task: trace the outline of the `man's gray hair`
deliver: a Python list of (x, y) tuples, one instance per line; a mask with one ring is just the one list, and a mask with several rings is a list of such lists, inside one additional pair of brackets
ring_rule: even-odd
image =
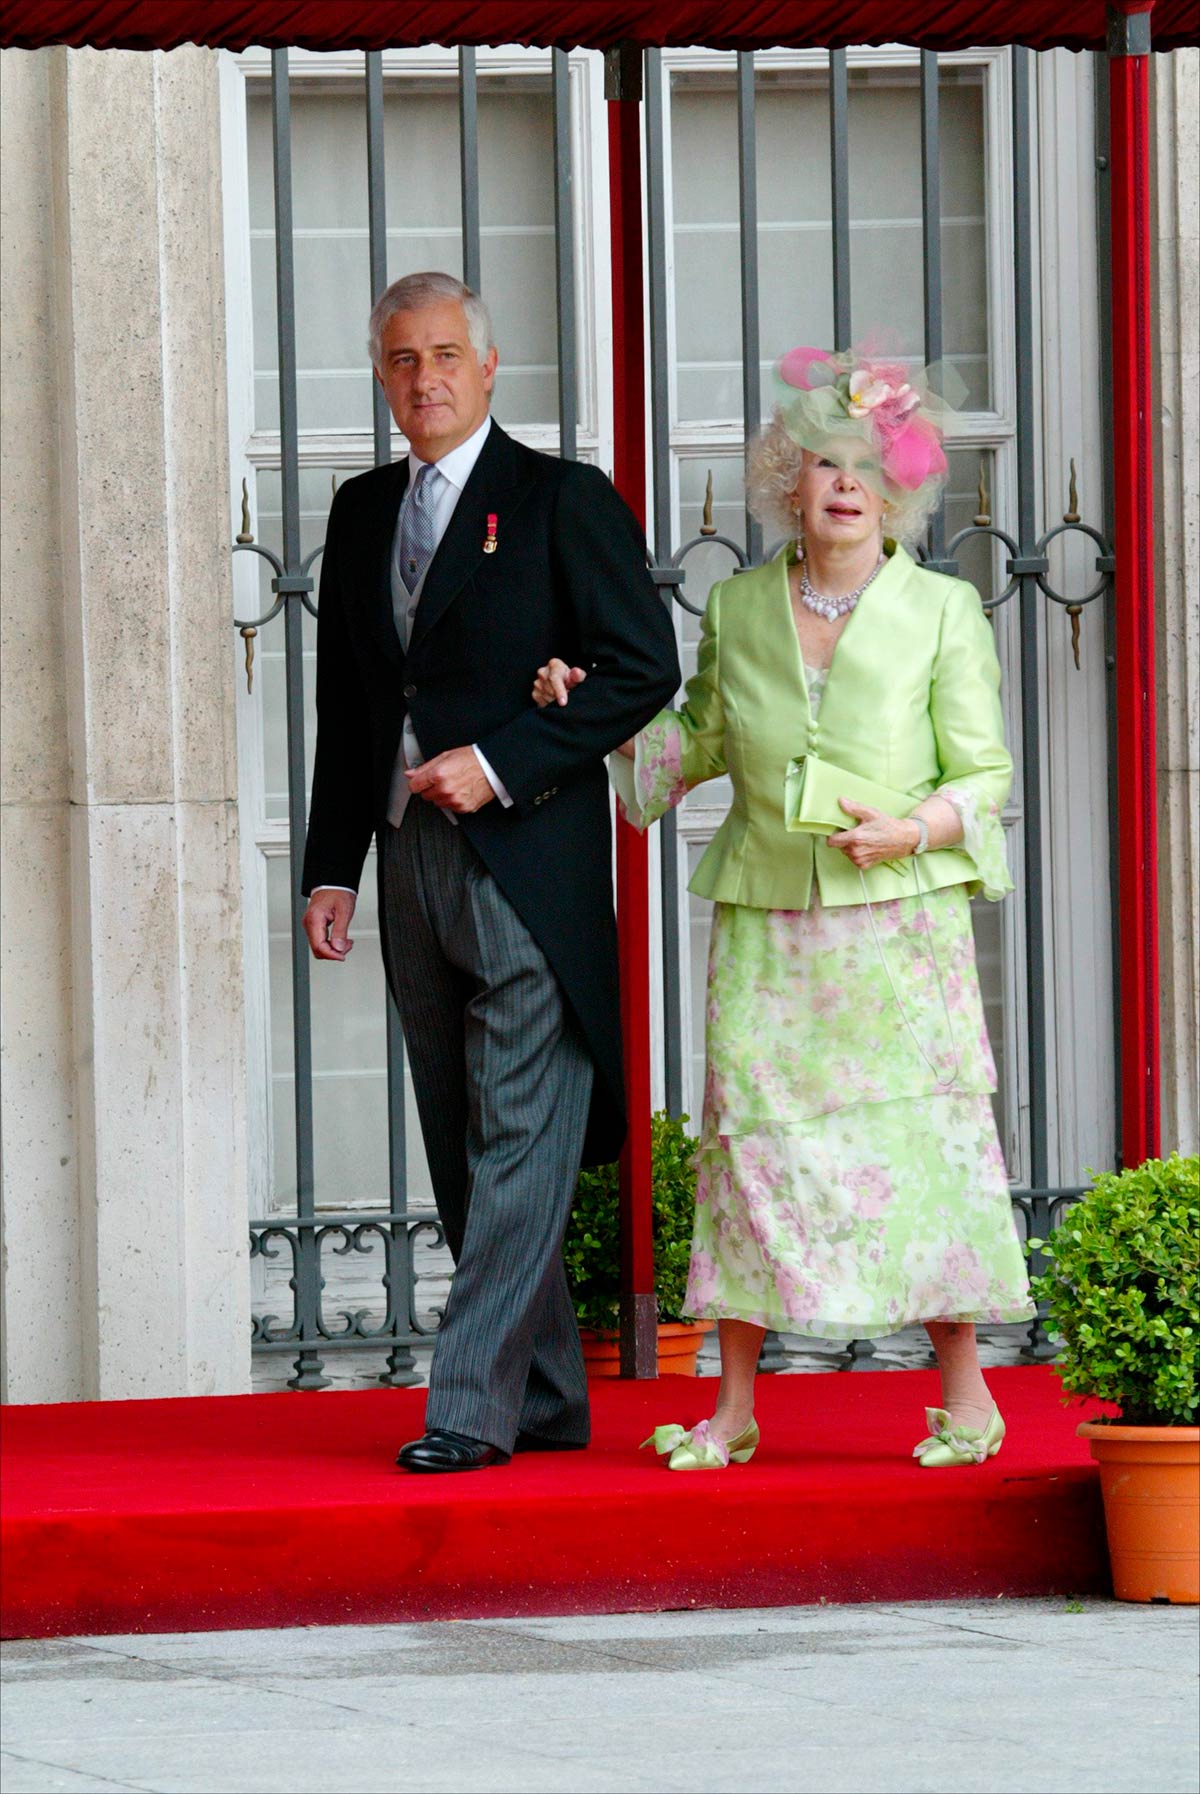
[(408, 275), (392, 283), (375, 302), (369, 318), (369, 349), (373, 366), (380, 369), (382, 358), (382, 340), (387, 321), (397, 313), (417, 310), (448, 301), (460, 302), (465, 315), (469, 341), (481, 364), (494, 345), (491, 319), (486, 305), (480, 296), (453, 275), (436, 271), (425, 271)]

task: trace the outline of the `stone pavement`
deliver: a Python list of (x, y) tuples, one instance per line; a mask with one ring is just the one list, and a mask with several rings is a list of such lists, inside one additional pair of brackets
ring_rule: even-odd
[[(2, 1794), (130, 1790), (176, 1794), (605, 1794), (760, 1794), (799, 1790), (831, 1794), (1194, 1794), (1197, 1787), (1197, 1611), (1058, 1600), (972, 1603), (677, 1612), (663, 1614), (13, 1642), (4, 1647)], [(342, 1549), (370, 1549), (370, 1540), (343, 1540)]]

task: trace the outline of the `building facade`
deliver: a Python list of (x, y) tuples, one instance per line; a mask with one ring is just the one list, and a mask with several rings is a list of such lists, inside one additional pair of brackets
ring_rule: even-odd
[[(280, 413), (271, 58), (187, 48), (164, 54), (51, 50), (0, 54), (4, 107), (4, 857), (3, 1128), (4, 1396), (16, 1401), (205, 1393), (284, 1383), (295, 1355), (268, 1318), (289, 1315), (298, 1156), (290, 853), (298, 778), (288, 670), (311, 754), (312, 617), (301, 611), (291, 667), (265, 557), (241, 549), (283, 550), (283, 478), (296, 477), (301, 553), (318, 552), (332, 484), (376, 459), (371, 383), (363, 339), (371, 292), (371, 199), (382, 198), (388, 278), (425, 266), (460, 270), (474, 234), (463, 227), (461, 59), (439, 49), (383, 53), (379, 182), (369, 181), (363, 56), (291, 53), (289, 88), (297, 426), (293, 469)], [(1074, 515), (1108, 535), (1102, 317), (1105, 258), (1095, 58), (1054, 51), (1032, 58), (1030, 289), (1037, 365), (1021, 369), (1015, 350), (1012, 52), (982, 48), (937, 59), (942, 350), (966, 393), (951, 432), (946, 537), (984, 517), (1011, 530), (1025, 453), (1032, 459), (1038, 535)], [(653, 60), (662, 204), (662, 435), (652, 505), (659, 562), (690, 542), (683, 595), (692, 606), (753, 542), (741, 499), (745, 243), (753, 243), (760, 393), (770, 405), (770, 361), (789, 345), (833, 340), (836, 283), (829, 61), (824, 52), (760, 52), (753, 65), (754, 215), (748, 227), (738, 59), (696, 49)], [(1037, 741), (1005, 817), (1019, 893), (976, 918), (981, 970), (1001, 1072), (998, 1117), (1014, 1184), (1029, 1183), (1036, 1126), (1049, 1183), (1070, 1187), (1116, 1155), (1111, 851), (1111, 594), (1077, 612), (1050, 601), (1038, 610)], [(575, 295), (571, 390), (576, 454), (611, 469), (613, 456), (608, 161), (602, 59), (580, 50), (555, 67), (548, 51), (479, 50), (472, 74), (479, 270), (502, 352), (495, 415), (523, 441), (559, 452), (564, 346), (554, 307), (566, 263)], [(1159, 408), (1159, 716), (1165, 1144), (1197, 1150), (1197, 547), (1197, 140), (1199, 52), (1153, 58)], [(314, 968), (308, 1118), (317, 1215), (337, 1216), (317, 1250), (334, 1328), (379, 1325), (383, 1243), (369, 1215), (430, 1206), (416, 1115), (392, 1055), (368, 878), (349, 966)], [(844, 143), (851, 325), (923, 361), (921, 64), (916, 51), (890, 46), (847, 53)], [(710, 785), (688, 801), (654, 870), (655, 1098), (699, 1112), (706, 909), (684, 886), (727, 801)], [(995, 538), (965, 541), (962, 568), (992, 605), (1013, 742), (1022, 741), (1019, 623)], [(1034, 923), (1045, 954), (1041, 1122), (1031, 1120), (1026, 941)], [(428, 1228), (412, 1233), (417, 1323), (432, 1325), (447, 1268)], [(1051, 583), (1065, 598), (1091, 589), (1093, 551), (1072, 534), (1051, 547)], [(332, 1353), (323, 1373), (343, 1381), (379, 1376), (383, 1347)], [(1041, 915), (1031, 919), (1020, 874), (1034, 815), (1044, 876)], [(1036, 399), (1034, 442), (1018, 443), (1021, 380)], [(676, 606), (685, 664), (695, 651), (695, 615)], [(555, 184), (569, 130), (570, 214)], [(419, 1374), (420, 1350), (396, 1358), (398, 1381)]]

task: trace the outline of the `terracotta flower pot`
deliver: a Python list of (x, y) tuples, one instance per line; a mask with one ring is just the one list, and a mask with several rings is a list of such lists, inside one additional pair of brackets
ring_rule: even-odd
[(1140, 1426), (1086, 1421), (1077, 1428), (1099, 1465), (1114, 1589), (1117, 1599), (1146, 1602), (1155, 1600), (1196, 1604), (1200, 1599), (1200, 1427), (1170, 1426)]
[[(712, 1330), (712, 1321), (660, 1323), (657, 1329), (657, 1362), (659, 1375), (670, 1374), (693, 1376), (697, 1375), (697, 1357), (704, 1335)], [(587, 1374), (590, 1379), (615, 1378), (620, 1375), (618, 1334), (614, 1331), (601, 1332), (581, 1327), (580, 1334)]]

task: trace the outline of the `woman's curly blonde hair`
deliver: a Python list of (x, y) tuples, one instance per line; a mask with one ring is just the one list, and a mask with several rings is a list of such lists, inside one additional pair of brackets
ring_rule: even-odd
[[(767, 530), (794, 540), (800, 533), (800, 519), (793, 494), (803, 465), (804, 448), (788, 433), (778, 407), (766, 427), (750, 442), (747, 458), (747, 504), (753, 515), (763, 523)], [(890, 486), (883, 515), (884, 535), (911, 550), (924, 539), (929, 519), (939, 501), (941, 486), (939, 482), (931, 491), (928, 485), (915, 495)]]

